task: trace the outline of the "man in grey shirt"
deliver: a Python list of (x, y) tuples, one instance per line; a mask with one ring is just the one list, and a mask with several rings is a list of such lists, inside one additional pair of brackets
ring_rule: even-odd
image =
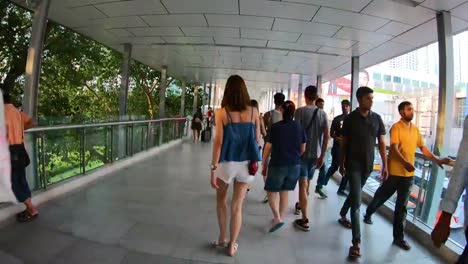
[[(433, 242), (436, 247), (439, 247), (446, 242), (450, 234), (450, 224), (452, 216), (456, 209), (459, 200), (463, 192), (468, 190), (468, 115), (464, 122), (463, 138), (460, 144), (455, 165), (453, 169), (451, 178), (440, 207), (442, 213), (431, 235)], [(468, 242), (468, 231), (467, 227), (468, 223), (468, 195), (465, 195), (464, 203), (465, 227), (465, 235)], [(465, 246), (465, 248), (457, 263), (457, 264), (468, 263), (468, 246)]]
[(329, 137), (329, 131), (327, 117), (326, 113), (322, 110), (315, 106), (315, 102), (318, 98), (318, 90), (316, 86), (309, 85), (304, 91), (306, 106), (297, 109), (295, 116), (295, 120), (299, 122), (305, 129), (307, 137), (306, 150), (302, 157), (299, 182), (299, 203), (296, 203), (296, 214), (300, 214), (302, 210), (302, 218), (298, 219), (294, 222), (295, 226), (301, 230), (306, 231), (310, 230), (307, 212), (307, 197), (309, 193), (309, 186), (316, 169), (319, 169), (323, 166)]

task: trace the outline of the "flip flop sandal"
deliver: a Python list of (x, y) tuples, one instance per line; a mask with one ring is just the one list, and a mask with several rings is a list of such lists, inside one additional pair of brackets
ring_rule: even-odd
[(22, 215), (17, 217), (17, 221), (21, 223), (31, 222), (32, 221), (36, 219), (36, 217), (37, 219), (39, 215), (38, 213), (34, 215), (32, 215), (28, 212), (26, 212), (26, 213)]
[(233, 250), (232, 254), (228, 252), (228, 256), (233, 257), (236, 253), (238, 251), (238, 247), (239, 247), (238, 243), (235, 243), (233, 249), (234, 247), (234, 252)]
[(17, 214), (16, 213), (16, 217), (23, 217), (26, 213), (27, 215), (27, 210), (25, 210), (21, 212)]
[(352, 224), (351, 223), (349, 220), (340, 218), (339, 220), (338, 218), (338, 222), (344, 227), (350, 229), (352, 228)]
[(220, 242), (216, 240), (213, 241), (209, 244), (214, 248), (227, 248), (228, 246), (228, 242)]
[(284, 223), (285, 222), (280, 222), (270, 228), (269, 231), (269, 233), (273, 233), (278, 230), (282, 227), (283, 227)]
[(360, 248), (356, 246), (351, 246), (349, 250), (349, 255), (347, 255), (351, 258), (357, 258), (361, 257)]

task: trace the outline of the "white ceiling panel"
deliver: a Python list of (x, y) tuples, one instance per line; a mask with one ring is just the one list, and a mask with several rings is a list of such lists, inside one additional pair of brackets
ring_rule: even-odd
[(238, 0), (183, 0), (162, 0), (162, 1), (169, 11), (171, 13), (186, 13), (184, 14), (193, 13), (206, 13), (229, 14), (238, 14), (239, 10), (238, 5)]
[(226, 37), (239, 38), (240, 36), (240, 29), (238, 28), (216, 27), (181, 27), (182, 30), (186, 36), (202, 36), (221, 37)]
[(253, 53), (263, 54), (264, 57), (272, 57), (283, 56), (287, 54), (289, 52), (287, 51), (280, 50), (266, 49), (248, 48), (242, 48), (242, 52)]
[(348, 11), (344, 11), (330, 8), (322, 7), (315, 16), (313, 20), (315, 22), (325, 23), (350, 27), (360, 29), (371, 31), (374, 31), (385, 25), (389, 20), (367, 15), (357, 13)]
[(451, 11), (452, 15), (453, 15), (466, 20), (468, 21), (468, 2), (455, 8)]
[[(421, 25), (397, 37), (392, 41), (404, 44), (415, 47), (420, 47), (437, 40), (437, 26), (436, 19), (434, 19)], [(452, 28), (453, 32), (457, 32), (462, 30), (468, 28), (468, 22), (458, 18), (452, 16)]]
[(317, 45), (346, 49), (352, 46), (355, 42), (350, 40), (345, 40), (320, 36), (312, 35), (308, 35), (302, 34), (298, 41), (300, 43), (314, 44)]
[(120, 38), (120, 43), (130, 43), (136, 45), (147, 45), (154, 44), (165, 43), (165, 41), (159, 37), (131, 37), (127, 38)]
[(162, 37), (165, 41), (169, 43), (186, 44), (214, 44), (214, 41), (212, 37)]
[(372, 32), (343, 27), (334, 37), (338, 38), (364, 42), (380, 44), (385, 42), (393, 38), (393, 36)]
[(402, 23), (394, 21), (391, 21), (385, 25), (377, 30), (376, 32), (378, 33), (395, 36), (399, 35), (402, 33), (407, 31), (413, 27), (414, 26), (412, 26)]
[(210, 51), (225, 52), (241, 51), (240, 47), (226, 47), (208, 46), (198, 46), (200, 47), (195, 47), (195, 50), (198, 51)]
[(107, 31), (113, 34), (117, 37), (133, 37), (133, 34), (128, 31), (124, 29), (111, 29), (107, 30)]
[(88, 19), (93, 19), (106, 18), (107, 16), (93, 6), (84, 6), (82, 7), (78, 7), (70, 9), (69, 10), (76, 16), (82, 17)]
[(420, 24), (429, 20), (435, 16), (435, 12), (426, 8), (420, 6), (414, 7), (410, 7), (406, 5), (396, 2), (387, 0), (375, 0), (365, 8), (362, 13), (381, 17), (409, 24), (415, 26)]
[(150, 0), (136, 0), (132, 1), (127, 1), (113, 2), (101, 4), (95, 5), (96, 9), (97, 8), (110, 17), (125, 16), (144, 15), (163, 14), (167, 14), (167, 12), (163, 6), (160, 1)]
[(466, 0), (426, 0), (420, 5), (438, 11), (450, 10), (466, 2)]
[(319, 35), (331, 37), (341, 28), (335, 25), (330, 25), (319, 23), (301, 21), (285, 19), (276, 19), (273, 28), (273, 30), (293, 32), (304, 33), (315, 35)]
[(243, 38), (254, 39), (260, 39), (273, 40), (291, 42), (295, 42), (299, 39), (300, 33), (293, 33), (277, 31), (266, 30), (252, 29), (247, 29), (243, 28), (242, 30), (241, 28), (241, 37)]
[(352, 55), (355, 56), (359, 56), (373, 49), (379, 45), (377, 44), (367, 43), (363, 42), (359, 42), (351, 47), (350, 50), (352, 51)]
[(296, 3), (283, 2), (279, 2), (268, 0), (240, 0), (240, 11), (242, 15), (266, 16), (268, 17), (287, 18), (292, 19), (305, 20), (310, 21), (318, 9), (318, 6), (298, 4)]
[(411, 49), (411, 46), (390, 41), (380, 46), (379, 46), (365, 54), (360, 57), (360, 68), (362, 69), (374, 65), (387, 59), (388, 54), (390, 54), (392, 58), (404, 54), (407, 50)]
[(215, 38), (215, 43), (218, 44), (226, 45), (245, 46), (250, 46), (265, 47), (267, 43), (267, 40), (244, 39), (237, 38)]
[(320, 46), (309, 44), (303, 44), (286, 42), (274, 41), (269, 41), (268, 43), (268, 47), (275, 48), (279, 48), (293, 50), (311, 51), (313, 52), (317, 51), (320, 47)]
[(344, 56), (347, 56), (351, 57), (352, 55), (352, 51), (349, 49), (344, 49), (329, 47), (320, 47), (320, 48), (317, 52), (323, 53), (336, 54)]
[(123, 28), (140, 27), (144, 27), (148, 25), (139, 17), (135, 16), (130, 16), (128, 17), (119, 17), (100, 19), (92, 20), (92, 24), (95, 25), (99, 26), (106, 29), (115, 28)]
[(224, 27), (241, 27), (245, 28), (264, 29), (271, 29), (274, 19), (266, 17), (249, 16), (235, 15), (215, 15), (207, 14), (206, 16), (209, 26)]
[(207, 26), (207, 24), (204, 16), (199, 14), (187, 14), (185, 15), (161, 15), (141, 16), (150, 26), (158, 27), (159, 26)]
[(373, 0), (289, 0), (287, 1), (294, 2), (308, 4), (310, 4), (320, 6), (330, 7), (338, 9), (346, 10), (350, 11), (359, 12), (369, 3)]
[(177, 27), (145, 27), (143, 28), (129, 28), (128, 30), (136, 36), (148, 37), (151, 36), (184, 36), (183, 32)]

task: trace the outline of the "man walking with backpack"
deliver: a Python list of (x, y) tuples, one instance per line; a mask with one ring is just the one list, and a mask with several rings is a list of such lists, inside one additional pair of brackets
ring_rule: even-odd
[(306, 150), (301, 159), (301, 165), (299, 183), (299, 201), (295, 206), (295, 214), (299, 215), (302, 211), (302, 218), (295, 221), (294, 224), (299, 230), (308, 231), (310, 230), (307, 210), (309, 186), (316, 169), (319, 169), (323, 166), (329, 137), (329, 131), (327, 117), (326, 113), (315, 105), (315, 102), (318, 98), (318, 90), (316, 86), (311, 85), (306, 87), (304, 93), (306, 106), (297, 109), (295, 116), (295, 120), (299, 122), (305, 129), (307, 139)]

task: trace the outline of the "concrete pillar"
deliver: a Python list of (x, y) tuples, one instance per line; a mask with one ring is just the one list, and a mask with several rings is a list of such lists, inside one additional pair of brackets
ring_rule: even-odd
[(352, 57), (351, 66), (351, 88), (350, 95), (351, 107), (351, 111), (353, 111), (358, 105), (357, 97), (356, 96), (356, 92), (359, 87), (359, 58), (358, 56), (354, 56)]
[(192, 114), (193, 114), (197, 111), (198, 101), (197, 103), (198, 99), (198, 93), (199, 87), (197, 83), (194, 87), (194, 96), (193, 105)]
[(287, 99), (290, 100), (291, 100), (291, 74), (289, 75), (288, 88), (288, 94)]
[(160, 92), (159, 95), (160, 99), (159, 106), (159, 118), (165, 118), (166, 114), (165, 109), (166, 87), (167, 81), (167, 67), (165, 66), (163, 66), (161, 70)]
[(213, 90), (214, 93), (213, 98), (213, 109), (214, 111), (217, 106), (217, 95), (218, 97), (217, 90), (217, 86), (215, 82), (213, 85), (214, 92)]
[(321, 75), (317, 75), (317, 82), (316, 87), (317, 85), (319, 97), (322, 97), (323, 99), (322, 83), (322, 77)]
[(210, 83), (209, 91), (208, 100), (208, 107), (211, 107), (212, 106), (211, 102), (212, 104), (212, 93), (213, 83)]
[[(30, 116), (33, 120), (37, 120), (37, 107), (38, 95), (39, 79), (41, 68), (42, 53), (45, 34), (47, 26), (47, 20), (50, 3), (50, 0), (43, 0), (38, 2), (36, 7), (35, 7), (30, 41), (28, 51), (25, 73), (25, 80), (26, 82), (24, 90), (23, 107), (24, 112)], [(26, 173), (29, 184), (33, 189), (39, 188), (41, 184), (39, 177), (36, 173), (37, 163), (37, 156), (35, 135), (30, 134), (26, 134), (25, 141), (25, 146), (32, 162), (31, 165), (26, 168)]]
[(298, 95), (298, 100), (297, 105), (298, 103), (297, 108), (298, 108), (302, 106), (302, 98), (304, 97), (303, 90), (303, 76), (301, 73), (299, 77)]
[(119, 106), (119, 120), (127, 120), (128, 110), (128, 97), (129, 79), (131, 63), (132, 49), (132, 45), (127, 42), (124, 46), (123, 59), (121, 67), (121, 83), (120, 87)]
[(186, 88), (186, 82), (185, 78), (182, 79), (181, 96), (181, 106), (180, 111), (179, 113), (181, 117), (184, 117), (185, 115), (185, 106)]
[[(439, 56), (439, 92), (437, 122), (436, 137), (434, 147), (434, 155), (447, 156), (450, 145), (451, 129), (453, 126), (453, 109), (454, 87), (454, 65), (453, 42), (453, 37), (451, 21), (451, 14), (445, 10), (436, 15), (437, 25), (438, 44)], [(422, 214), (422, 218), (429, 226), (433, 226), (438, 209), (442, 192), (445, 175), (445, 171), (437, 166), (436, 164), (432, 164), (431, 176), (428, 183), (426, 191), (426, 197)]]

